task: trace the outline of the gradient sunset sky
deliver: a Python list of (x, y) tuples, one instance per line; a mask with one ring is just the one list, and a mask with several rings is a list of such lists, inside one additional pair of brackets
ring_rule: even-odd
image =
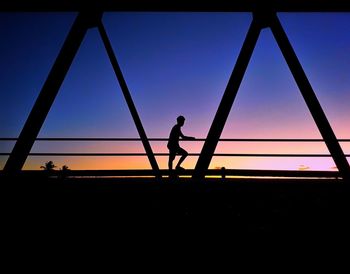
[[(148, 137), (167, 137), (179, 114), (185, 116), (186, 121), (182, 131), (186, 135), (205, 139), (253, 17), (250, 13), (219, 13), (105, 12), (103, 22)], [(77, 14), (73, 12), (21, 13), (4, 13), (0, 14), (0, 93), (0, 137), (18, 137), (20, 132), (70, 28)], [(139, 137), (97, 29), (90, 29), (82, 44), (40, 132), (39, 137)], [(270, 30), (265, 28), (261, 33), (221, 138), (322, 138)], [(350, 139), (350, 13), (278, 13), (279, 18), (338, 139)], [(291, 169), (332, 170), (334, 163), (331, 158), (251, 158), (213, 157), (210, 167), (269, 169)], [(24, 169), (37, 169), (47, 161), (52, 159), (59, 168), (66, 163), (71, 169), (126, 169), (151, 168), (146, 157), (28, 157)], [(83, 142), (36, 142), (31, 152), (144, 152), (141, 142)], [(219, 143), (216, 152), (240, 153), (329, 153), (324, 143)], [(182, 146), (190, 152), (200, 152), (203, 142), (182, 142)], [(167, 152), (166, 142), (151, 142), (153, 152)], [(0, 142), (0, 152), (10, 152), (15, 142)], [(186, 168), (194, 168), (198, 157), (190, 157), (182, 164)], [(167, 168), (167, 157), (156, 157), (160, 168)], [(350, 155), (350, 143), (341, 143), (344, 152)], [(0, 170), (4, 165), (8, 156), (0, 156)]]

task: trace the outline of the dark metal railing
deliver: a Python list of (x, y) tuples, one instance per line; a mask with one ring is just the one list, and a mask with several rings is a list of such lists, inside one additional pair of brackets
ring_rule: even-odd
[[(337, 179), (341, 177), (339, 171), (306, 171), (300, 170), (296, 171), (290, 170), (239, 170), (241, 169), (225, 170), (209, 169), (204, 173), (208, 176), (230, 176), (267, 177), (300, 178), (333, 178)], [(163, 169), (156, 172), (152, 169), (144, 170), (70, 170), (66, 171), (65, 176), (76, 177), (103, 177), (107, 176), (120, 177), (128, 177), (169, 176), (169, 170)], [(30, 152), (28, 156), (102, 156), (147, 156), (147, 153), (93, 153), (87, 152), (83, 153), (59, 152)], [(213, 156), (234, 157), (331, 157), (330, 154), (296, 154), (250, 153), (214, 153)], [(93, 141), (98, 142), (140, 142), (141, 138), (36, 138), (36, 141), (60, 141), (68, 142), (70, 141), (89, 142)], [(291, 142), (324, 142), (324, 139), (258, 139), (224, 138), (218, 140), (221, 142), (280, 142), (284, 143)], [(41, 170), (22, 170), (21, 174), (25, 176), (47, 176)], [(194, 169), (188, 169), (178, 174), (182, 176), (188, 176), (193, 175)], [(148, 138), (149, 143), (158, 141), (165, 142), (169, 140), (166, 138)], [(200, 138), (193, 140), (180, 140), (188, 142), (203, 142), (207, 139)], [(3, 141), (17, 141), (17, 138), (0, 138), (0, 142)], [(154, 153), (154, 156), (168, 156), (170, 153)], [(0, 156), (8, 156), (12, 153), (6, 152), (1, 152)], [(338, 139), (338, 142), (350, 142), (350, 139)], [(200, 156), (200, 153), (189, 153), (189, 156)], [(57, 173), (58, 177), (61, 171), (53, 171), (53, 175)], [(350, 157), (349, 153), (344, 156)]]
[[(310, 154), (290, 153), (286, 154), (266, 153), (214, 153), (214, 156), (229, 157), (331, 157), (331, 154)], [(27, 155), (30, 156), (146, 156), (147, 153), (88, 153), (54, 152), (32, 152)], [(221, 142), (324, 142), (323, 139), (259, 139), (252, 138), (248, 139), (236, 138), (223, 138), (218, 140)], [(120, 142), (141, 141), (141, 138), (36, 138), (36, 141), (84, 141), (82, 142), (91, 141), (116, 141)], [(152, 142), (157, 141), (168, 141), (168, 138), (148, 138), (148, 141)], [(203, 142), (206, 140), (203, 138), (192, 140), (182, 140), (180, 141), (193, 142)], [(17, 141), (17, 138), (0, 138), (0, 141)], [(168, 156), (168, 153), (154, 153), (154, 156)], [(8, 156), (12, 153), (8, 152), (1, 152), (0, 156)], [(338, 142), (350, 142), (350, 139), (338, 139)], [(200, 153), (189, 153), (188, 156), (200, 156)], [(350, 154), (345, 154), (346, 157), (350, 157)]]

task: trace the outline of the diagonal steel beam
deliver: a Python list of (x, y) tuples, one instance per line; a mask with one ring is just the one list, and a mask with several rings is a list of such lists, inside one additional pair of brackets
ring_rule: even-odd
[(239, 88), (254, 49), (262, 27), (259, 19), (254, 16), (239, 55), (232, 73), (229, 80), (223, 96), (211, 126), (197, 162), (194, 173), (193, 178), (198, 179), (204, 178), (205, 173), (208, 168), (216, 148), (218, 142), (231, 109)]
[(339, 171), (342, 175), (344, 179), (350, 182), (350, 171), (349, 164), (342, 150), (327, 118), (307, 77), (301, 65), (277, 16), (276, 13), (270, 15), (269, 23), (273, 34), (295, 80), (306, 103), (319, 130), (328, 148)]
[(115, 55), (111, 44), (108, 37), (102, 21), (99, 21), (98, 28), (108, 55), (114, 70), (116, 76), (118, 80), (123, 94), (128, 106), (140, 137), (152, 168), (159, 175), (159, 168), (157, 163), (153, 152), (147, 137), (140, 118), (137, 111), (133, 101), (129, 90)]
[(14, 173), (21, 170), (40, 130), (54, 101), (61, 85), (83, 40), (88, 29), (96, 24), (101, 18), (103, 12), (90, 13), (92, 12), (83, 12), (79, 13), (72, 26), (49, 74), (31, 111), (15, 145), (4, 167), (4, 172), (9, 173)]

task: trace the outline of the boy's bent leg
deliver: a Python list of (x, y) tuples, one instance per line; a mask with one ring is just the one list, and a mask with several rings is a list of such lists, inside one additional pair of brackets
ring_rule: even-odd
[(181, 148), (178, 148), (177, 153), (177, 154), (181, 155), (181, 157), (179, 161), (176, 166), (177, 170), (179, 168), (182, 168), (180, 167), (182, 163), (188, 155), (188, 152)]

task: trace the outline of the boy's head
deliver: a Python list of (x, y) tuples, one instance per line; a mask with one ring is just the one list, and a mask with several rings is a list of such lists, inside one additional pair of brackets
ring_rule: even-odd
[(177, 122), (180, 126), (184, 125), (185, 119), (183, 116), (178, 116), (177, 118)]

